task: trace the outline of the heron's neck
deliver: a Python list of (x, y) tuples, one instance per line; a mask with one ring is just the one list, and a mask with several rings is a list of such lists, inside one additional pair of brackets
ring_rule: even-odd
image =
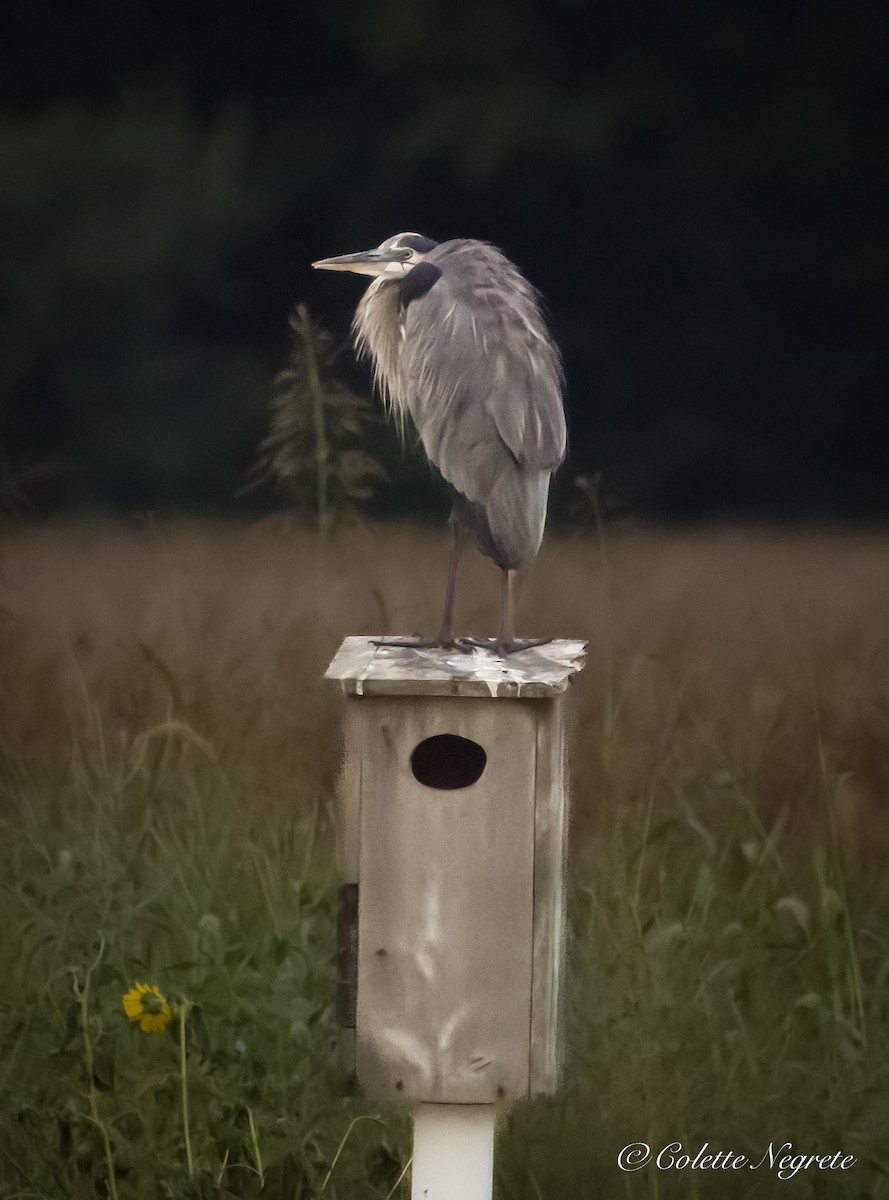
[(387, 407), (398, 415), (400, 422), (408, 408), (408, 398), (403, 369), (404, 334), (400, 290), (394, 281), (381, 277), (373, 281), (364, 294), (357, 308), (353, 325), (356, 345), (361, 356), (369, 357), (372, 361), (375, 381)]

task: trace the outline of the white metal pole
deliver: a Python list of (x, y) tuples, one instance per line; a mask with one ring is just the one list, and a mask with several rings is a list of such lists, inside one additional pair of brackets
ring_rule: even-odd
[(495, 1105), (421, 1104), (414, 1110), (414, 1131), (411, 1200), (491, 1200), (493, 1184), (493, 1158), (494, 1126), (496, 1110)]

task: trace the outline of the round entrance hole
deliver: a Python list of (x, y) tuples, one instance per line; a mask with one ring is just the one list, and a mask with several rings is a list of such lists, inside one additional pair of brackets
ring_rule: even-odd
[(485, 770), (487, 758), (484, 748), (472, 740), (453, 734), (438, 734), (425, 739), (416, 746), (411, 755), (411, 767), (414, 777), (424, 786), (441, 790), (454, 790), (464, 788), (476, 783)]

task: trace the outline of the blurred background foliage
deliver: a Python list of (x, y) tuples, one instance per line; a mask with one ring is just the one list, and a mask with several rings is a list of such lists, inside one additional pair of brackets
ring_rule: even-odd
[(291, 320), (293, 335), (288, 363), (275, 379), (271, 413), (271, 427), (261, 443), (258, 462), (245, 488), (245, 493), (269, 485), (288, 499), (299, 514), (311, 514), (320, 534), (327, 534), (338, 516), (353, 515), (363, 501), (370, 500), (387, 473), (363, 447), (377, 416), (368, 397), (359, 394), (343, 384), (337, 373), (337, 361), (343, 350), (336, 347), (330, 334), (311, 318), (305, 305), (299, 304)]
[[(272, 381), (287, 360), (288, 318), (298, 301), (344, 341), (358, 285), (310, 272), (313, 258), (365, 247), (400, 229), (489, 239), (502, 246), (544, 292), (566, 360), (573, 456), (557, 499), (567, 509), (574, 474), (601, 473), (607, 504), (652, 516), (880, 517), (889, 512), (885, 359), (888, 162), (885, 146), (889, 10), (877, 2), (693, 0), (674, 6), (557, 0), (545, 6), (494, 0), (331, 0), (327, 4), (179, 5), (89, 0), (77, 10), (48, 0), (12, 10), (0, 55), (0, 450), (4, 476), (21, 482), (38, 465), (37, 512), (88, 506), (229, 511), (269, 424)], [(370, 450), (392, 478), (375, 500), (379, 511), (421, 511), (436, 503), (420, 462), (402, 463), (394, 440), (375, 430)], [(367, 392), (368, 379), (345, 355), (343, 386)]]

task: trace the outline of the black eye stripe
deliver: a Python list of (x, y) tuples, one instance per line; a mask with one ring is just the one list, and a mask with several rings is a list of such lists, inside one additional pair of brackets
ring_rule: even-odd
[(423, 254), (427, 253), (434, 248), (438, 243), (421, 235), (409, 234), (402, 237), (399, 242), (399, 245), (404, 246)]
[(419, 299), (427, 293), (435, 284), (441, 276), (441, 270), (430, 262), (421, 262), (407, 273), (400, 284), (402, 306), (404, 310), (411, 302)]

